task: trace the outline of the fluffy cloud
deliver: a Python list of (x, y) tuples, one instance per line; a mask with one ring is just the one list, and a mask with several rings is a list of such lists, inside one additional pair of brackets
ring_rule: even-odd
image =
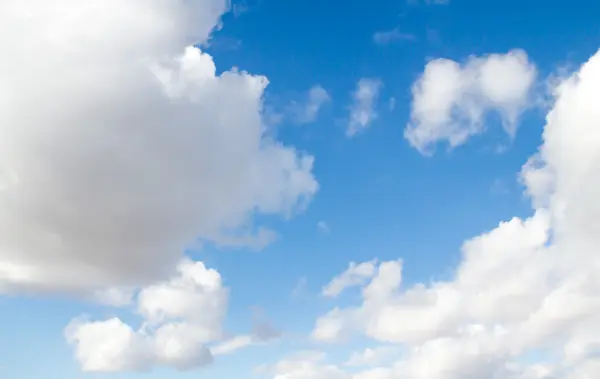
[[(216, 271), (205, 267), (203, 263), (184, 260), (178, 266), (178, 275), (167, 281), (145, 287), (137, 294), (137, 313), (145, 320), (137, 330), (118, 318), (101, 321), (91, 321), (83, 319), (75, 319), (65, 330), (67, 341), (74, 346), (76, 357), (84, 371), (125, 371), (149, 369), (156, 365), (172, 366), (180, 370), (190, 369), (211, 363), (213, 358), (207, 344), (222, 339), (221, 324), (227, 308), (228, 290), (223, 287), (220, 274)], [(222, 345), (215, 350), (218, 355), (232, 345), (240, 346), (240, 339), (236, 338), (236, 343), (229, 341), (227, 346)]]
[(295, 123), (304, 124), (314, 122), (317, 118), (322, 107), (331, 100), (330, 96), (326, 90), (320, 85), (314, 85), (308, 92), (306, 101), (303, 105), (296, 102), (293, 102), (291, 106), (291, 110)]
[[(222, 245), (260, 246), (272, 239), (268, 231), (253, 237), (252, 213), (288, 215), (312, 197), (318, 186), (312, 174), (313, 159), (279, 143), (268, 136), (261, 121), (262, 95), (268, 79), (233, 69), (218, 75), (212, 58), (191, 45), (206, 41), (228, 4), (227, 0), (183, 1), (145, 0), (54, 0), (7, 0), (0, 3), (0, 29), (3, 58), (0, 62), (0, 284), (0, 291), (101, 291), (106, 302), (127, 302), (107, 295), (105, 288), (143, 285), (171, 274), (184, 249), (199, 239)], [(115, 323), (113, 327), (126, 335), (127, 330)]]
[(371, 280), (362, 287), (362, 300), (360, 306), (335, 309), (317, 321), (313, 336), (321, 341), (335, 341), (356, 333), (381, 341), (401, 345), (405, 353), (392, 365), (356, 374), (353, 378), (404, 379), (448, 379), (479, 378), (510, 379), (577, 379), (597, 376), (600, 363), (597, 354), (600, 343), (600, 325), (596, 316), (600, 311), (600, 260), (598, 256), (600, 203), (597, 198), (600, 188), (600, 111), (595, 100), (600, 97), (600, 51), (570, 77), (556, 87), (554, 103), (548, 115), (541, 146), (538, 153), (524, 166), (521, 175), (535, 207), (532, 216), (526, 219), (515, 218), (482, 235), (466, 241), (462, 248), (463, 258), (452, 280), (406, 286), (402, 286), (402, 261), (381, 262)]
[(445, 141), (452, 147), (463, 144), (468, 138), (483, 131), (485, 114), (492, 111), (497, 112), (502, 119), (504, 129), (511, 137), (515, 134), (519, 116), (531, 103), (530, 92), (536, 77), (536, 68), (528, 59), (526, 53), (520, 50), (513, 50), (505, 54), (494, 54), (483, 57), (470, 57), (464, 65), (448, 59), (437, 59), (428, 63), (422, 75), (413, 85), (411, 119), (405, 130), (405, 136), (411, 145), (423, 153), (429, 153), (437, 143)]
[(377, 118), (377, 113), (375, 109), (379, 94), (383, 84), (379, 79), (363, 78), (358, 81), (355, 92), (352, 93), (353, 103), (350, 109), (349, 123), (345, 134), (350, 137), (369, 127), (373, 121)]

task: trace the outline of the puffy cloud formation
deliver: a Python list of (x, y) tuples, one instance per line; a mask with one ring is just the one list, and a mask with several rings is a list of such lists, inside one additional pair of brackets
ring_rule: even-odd
[(312, 335), (316, 340), (336, 341), (358, 333), (377, 341), (400, 345), (404, 352), (394, 364), (347, 376), (356, 379), (453, 379), (476, 378), (512, 379), (573, 379), (594, 378), (600, 375), (598, 348), (600, 344), (600, 324), (597, 316), (600, 312), (600, 224), (596, 221), (600, 215), (600, 153), (600, 110), (596, 102), (600, 95), (600, 51), (574, 74), (556, 87), (553, 107), (549, 112), (539, 152), (524, 165), (521, 175), (535, 207), (532, 216), (526, 219), (515, 218), (484, 234), (466, 241), (462, 248), (463, 258), (452, 280), (406, 286), (402, 286), (402, 261), (380, 262), (372, 279), (361, 288), (362, 302), (356, 307), (336, 308), (318, 320)]
[[(272, 239), (267, 231), (253, 237), (252, 213), (288, 215), (312, 197), (318, 186), (312, 174), (313, 159), (269, 138), (261, 122), (262, 96), (268, 79), (232, 69), (217, 76), (213, 58), (191, 45), (206, 41), (228, 4), (226, 0), (181, 1), (153, 0), (7, 0), (0, 3), (0, 30), (3, 58), (0, 62), (0, 275), (0, 291), (92, 291), (145, 284), (170, 275), (184, 250), (198, 238), (222, 245), (261, 245)], [(138, 343), (118, 321), (100, 326), (119, 332), (125, 342)], [(106, 302), (128, 302), (110, 292), (102, 292)]]
[[(222, 339), (221, 324), (227, 310), (228, 290), (223, 287), (220, 274), (215, 270), (206, 268), (202, 262), (183, 260), (177, 267), (178, 275), (167, 281), (145, 287), (137, 294), (137, 313), (145, 320), (137, 330), (118, 318), (103, 321), (75, 320), (66, 328), (65, 333), (68, 342), (74, 346), (76, 357), (84, 371), (120, 371), (147, 370), (156, 365), (172, 366), (180, 370), (187, 370), (211, 363), (213, 358), (207, 344)], [(216, 354), (223, 353), (224, 346), (216, 349)]]
[(515, 134), (519, 116), (531, 103), (530, 92), (536, 77), (536, 67), (529, 61), (525, 52), (521, 50), (513, 50), (505, 54), (494, 54), (482, 57), (470, 57), (464, 65), (448, 59), (436, 59), (427, 64), (422, 75), (414, 84), (412, 90), (412, 100), (411, 119), (405, 130), (405, 136), (411, 145), (426, 155), (438, 142), (446, 141), (452, 148), (463, 144), (468, 138), (483, 131), (485, 115), (491, 111), (497, 112), (502, 119), (504, 129), (511, 137)]
[(350, 113), (348, 126), (345, 134), (350, 137), (369, 127), (373, 121), (377, 118), (377, 113), (375, 109), (379, 94), (380, 91), (383, 85), (380, 80), (371, 78), (363, 78), (358, 81), (355, 91), (352, 93), (353, 102), (350, 108)]

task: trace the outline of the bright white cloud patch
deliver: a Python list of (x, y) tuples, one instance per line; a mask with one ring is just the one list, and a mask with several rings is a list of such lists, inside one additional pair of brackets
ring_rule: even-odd
[[(252, 237), (252, 213), (288, 214), (313, 196), (318, 186), (311, 172), (313, 159), (267, 137), (261, 121), (262, 95), (268, 79), (234, 70), (217, 75), (213, 58), (190, 45), (205, 41), (227, 7), (227, 0), (179, 1), (149, 0), (8, 0), (0, 2), (0, 32), (3, 57), (0, 61), (0, 255), (0, 291), (86, 291), (147, 283), (171, 273), (183, 250), (198, 238), (224, 245), (261, 245), (270, 240), (268, 232)], [(128, 330), (115, 322), (113, 326), (129, 342)], [(108, 301), (127, 301), (108, 297)]]
[(369, 127), (373, 121), (377, 118), (376, 105), (382, 85), (381, 81), (377, 79), (367, 78), (363, 78), (358, 81), (356, 89), (352, 94), (353, 102), (352, 106), (350, 108), (349, 123), (345, 134), (350, 137)]
[[(227, 308), (228, 290), (223, 287), (220, 274), (216, 271), (205, 267), (203, 263), (184, 260), (178, 266), (178, 275), (170, 280), (143, 288), (137, 296), (137, 312), (145, 320), (137, 330), (118, 318), (101, 321), (75, 320), (66, 328), (65, 334), (68, 342), (74, 346), (76, 357), (84, 371), (123, 371), (146, 370), (158, 365), (171, 366), (181, 370), (191, 369), (211, 363), (213, 358), (207, 344), (222, 339), (222, 322)], [(244, 341), (238, 337), (233, 341), (229, 341), (216, 347), (215, 354), (222, 354), (232, 349), (243, 347)]]
[(520, 50), (513, 50), (505, 54), (494, 54), (482, 57), (470, 57), (464, 65), (448, 59), (439, 59), (428, 62), (422, 75), (413, 85), (411, 119), (405, 130), (405, 136), (411, 145), (423, 153), (430, 153), (437, 143), (445, 141), (452, 147), (463, 144), (468, 138), (484, 131), (484, 118), (488, 112), (497, 112), (501, 117), (505, 131), (511, 136), (515, 134), (519, 117), (531, 103), (530, 92), (536, 77), (536, 68), (528, 59), (526, 53)]
[(452, 280), (402, 287), (402, 261), (380, 262), (372, 279), (362, 287), (362, 302), (356, 307), (336, 308), (317, 321), (313, 335), (324, 341), (336, 341), (357, 334), (401, 346), (404, 352), (394, 364), (350, 375), (354, 379), (453, 379), (476, 378), (512, 379), (572, 379), (593, 378), (600, 374), (600, 323), (597, 316), (600, 312), (600, 224), (596, 221), (600, 216), (600, 153), (600, 110), (596, 101), (600, 96), (600, 51), (570, 77), (556, 88), (554, 104), (547, 117), (543, 143), (538, 152), (524, 167), (521, 174), (534, 203), (534, 214), (525, 220), (515, 218), (482, 235), (464, 242), (463, 258)]

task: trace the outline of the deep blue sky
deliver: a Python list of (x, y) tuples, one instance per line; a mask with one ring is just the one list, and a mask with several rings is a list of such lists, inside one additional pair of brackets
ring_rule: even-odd
[[(279, 139), (315, 156), (315, 174), (321, 190), (305, 212), (288, 221), (265, 219), (279, 234), (279, 240), (261, 252), (221, 252), (211, 247), (197, 254), (220, 272), (233, 290), (228, 325), (232, 331), (248, 329), (252, 306), (259, 306), (284, 332), (301, 334), (309, 331), (315, 317), (330, 307), (317, 295), (321, 287), (351, 261), (403, 258), (406, 262), (405, 279), (409, 284), (449, 276), (460, 257), (460, 245), (466, 239), (496, 226), (499, 221), (530, 214), (529, 202), (522, 193), (516, 174), (539, 144), (544, 112), (532, 111), (525, 114), (514, 141), (510, 142), (492, 116), (487, 134), (471, 139), (468, 144), (450, 152), (441, 144), (433, 157), (422, 157), (402, 136), (409, 117), (411, 86), (429, 59), (442, 57), (464, 62), (469, 56), (504, 52), (521, 47), (538, 66), (542, 78), (562, 67), (574, 67), (589, 57), (600, 45), (600, 2), (589, 0), (556, 1), (472, 0), (452, 0), (446, 5), (407, 4), (404, 0), (351, 1), (295, 0), (234, 0), (234, 5), (245, 7), (245, 12), (227, 14), (207, 51), (213, 56), (220, 72), (235, 66), (252, 73), (265, 75), (270, 81), (265, 100), (266, 107), (280, 113), (290, 101), (301, 98), (312, 85), (321, 84), (333, 98), (315, 123), (298, 126), (286, 121), (271, 126)], [(84, 310), (102, 318), (119, 312), (88, 307), (60, 299), (0, 299), (0, 325), (16, 324), (15, 329), (3, 329), (0, 335), (0, 363), (7, 364), (8, 377), (0, 368), (0, 377), (10, 379), (42, 377), (46, 379), (117, 378), (165, 378), (174, 376), (159, 370), (150, 376), (136, 375), (96, 376), (80, 375), (60, 332), (69, 319)], [(361, 77), (380, 78), (384, 85), (378, 104), (379, 117), (367, 131), (350, 140), (343, 134), (352, 92)], [(227, 358), (203, 374), (184, 374), (180, 377), (236, 378), (275, 353), (286, 351), (287, 346), (254, 351), (246, 358)], [(382, 47), (373, 42), (373, 33), (394, 29), (415, 35), (414, 41), (396, 41)], [(502, 155), (491, 151), (499, 141), (510, 145)], [(320, 233), (316, 225), (320, 220), (330, 225), (330, 233)], [(396, 107), (391, 111), (386, 108), (390, 96), (396, 98)], [(306, 282), (297, 295), (292, 293), (304, 277)], [(15, 352), (29, 350), (26, 356)]]

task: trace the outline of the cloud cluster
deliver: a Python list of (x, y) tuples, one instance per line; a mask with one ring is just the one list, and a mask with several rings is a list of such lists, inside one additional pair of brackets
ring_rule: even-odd
[[(76, 357), (84, 371), (122, 371), (147, 370), (157, 365), (171, 366), (181, 370), (186, 370), (212, 363), (213, 357), (206, 344), (222, 339), (222, 329), (221, 325), (227, 309), (228, 291), (223, 285), (220, 274), (215, 270), (206, 268), (202, 262), (183, 260), (177, 267), (178, 275), (169, 280), (148, 286), (142, 289), (137, 296), (137, 312), (144, 320), (139, 328), (135, 329), (117, 317), (102, 321), (91, 321), (83, 319), (74, 319), (65, 331), (66, 340), (74, 346)], [(216, 354), (222, 353), (227, 347), (216, 348)]]
[(530, 93), (536, 77), (536, 66), (529, 62), (526, 52), (520, 50), (513, 50), (505, 54), (494, 54), (482, 57), (471, 57), (463, 64), (447, 59), (436, 59), (427, 64), (422, 75), (414, 84), (412, 90), (412, 99), (411, 118), (405, 130), (405, 137), (413, 147), (425, 154), (429, 153), (437, 143), (446, 141), (452, 148), (463, 144), (468, 138), (484, 131), (484, 118), (488, 112), (497, 112), (500, 116), (505, 130), (509, 135), (514, 136), (519, 116), (531, 103)]
[(350, 108), (349, 120), (346, 132), (347, 137), (351, 137), (369, 127), (377, 117), (376, 104), (383, 84), (379, 79), (367, 78), (363, 78), (358, 81), (355, 91), (352, 94), (353, 102)]
[[(556, 87), (553, 106), (547, 116), (542, 145), (537, 153), (523, 166), (521, 176), (534, 207), (532, 216), (525, 219), (513, 218), (490, 231), (465, 242), (462, 248), (462, 260), (451, 280), (405, 286), (402, 280), (402, 260), (378, 263), (370, 280), (361, 285), (360, 305), (343, 308), (337, 307), (317, 320), (312, 337), (321, 342), (341, 341), (358, 334), (379, 342), (401, 347), (402, 351), (395, 363), (359, 372), (345, 371), (343, 378), (362, 379), (453, 379), (476, 378), (512, 379), (582, 379), (600, 376), (598, 349), (600, 345), (600, 262), (598, 251), (600, 244), (600, 203), (596, 195), (600, 192), (600, 113), (596, 99), (600, 98), (600, 51), (574, 74)], [(354, 277), (354, 265), (336, 279)], [(307, 366), (317, 373), (318, 368)]]
[(313, 158), (270, 138), (261, 121), (263, 91), (268, 79), (233, 69), (218, 75), (212, 57), (192, 46), (207, 40), (229, 3), (225, 0), (183, 1), (145, 0), (108, 0), (96, 1), (60, 0), (5, 0), (0, 5), (0, 43), (3, 47), (3, 58), (0, 62), (0, 265), (0, 292), (31, 291), (92, 292), (110, 287), (143, 285), (171, 275), (185, 248), (201, 239), (224, 245), (260, 246), (272, 239), (268, 230), (254, 235), (253, 213), (290, 215), (308, 202), (319, 187), (312, 174)]

